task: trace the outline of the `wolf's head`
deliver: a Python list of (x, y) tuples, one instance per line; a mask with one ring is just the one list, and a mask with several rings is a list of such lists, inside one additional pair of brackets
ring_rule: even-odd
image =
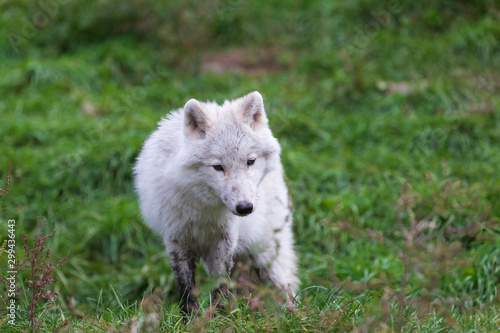
[(195, 184), (194, 188), (199, 189), (198, 197), (207, 202), (219, 201), (223, 203), (229, 211), (236, 215), (243, 216), (250, 214), (256, 209), (258, 202), (259, 185), (267, 174), (281, 165), (279, 160), (280, 148), (278, 141), (274, 138), (269, 128), (261, 94), (256, 91), (233, 101), (225, 101), (222, 106), (215, 103), (203, 103), (193, 99), (189, 100), (184, 107), (184, 144), (188, 147), (182, 159), (187, 167), (192, 170), (190, 174), (191, 180)]

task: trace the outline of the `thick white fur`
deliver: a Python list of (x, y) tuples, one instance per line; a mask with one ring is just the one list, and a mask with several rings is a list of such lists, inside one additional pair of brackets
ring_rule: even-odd
[[(279, 288), (294, 295), (298, 285), (295, 253), (293, 249), (292, 216), (280, 158), (280, 146), (269, 129), (262, 98), (257, 91), (233, 101), (225, 101), (222, 106), (212, 102), (203, 103), (192, 99), (183, 108), (173, 112), (159, 122), (159, 127), (146, 141), (135, 165), (135, 184), (143, 217), (149, 226), (162, 236), (168, 253), (175, 251), (189, 251), (202, 259), (210, 276), (223, 276), (227, 273), (224, 258), (233, 257), (237, 260), (254, 260), (253, 264), (266, 270), (271, 281)], [(254, 208), (252, 213), (246, 216), (239, 216), (235, 206), (242, 202), (252, 203)], [(225, 171), (214, 170), (214, 165), (221, 165)], [(248, 159), (255, 159), (254, 165), (247, 165)]]

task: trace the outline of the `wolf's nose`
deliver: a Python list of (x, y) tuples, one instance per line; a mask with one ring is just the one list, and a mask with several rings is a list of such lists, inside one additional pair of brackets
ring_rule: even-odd
[(246, 215), (250, 214), (253, 210), (253, 206), (252, 204), (247, 202), (242, 202), (244, 203), (240, 203), (236, 206), (236, 210), (238, 214), (242, 215)]

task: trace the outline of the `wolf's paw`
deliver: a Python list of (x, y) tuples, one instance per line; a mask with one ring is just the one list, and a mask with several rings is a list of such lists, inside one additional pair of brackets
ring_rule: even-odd
[(181, 312), (184, 316), (183, 320), (183, 324), (187, 324), (191, 317), (199, 314), (199, 307), (198, 300), (192, 295), (189, 296), (189, 297), (181, 302)]

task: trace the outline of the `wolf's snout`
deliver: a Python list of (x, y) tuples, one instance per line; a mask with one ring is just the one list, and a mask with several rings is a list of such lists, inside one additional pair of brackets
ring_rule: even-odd
[(238, 204), (237, 203), (236, 210), (238, 214), (243, 216), (252, 213), (253, 209), (253, 203), (243, 202)]

